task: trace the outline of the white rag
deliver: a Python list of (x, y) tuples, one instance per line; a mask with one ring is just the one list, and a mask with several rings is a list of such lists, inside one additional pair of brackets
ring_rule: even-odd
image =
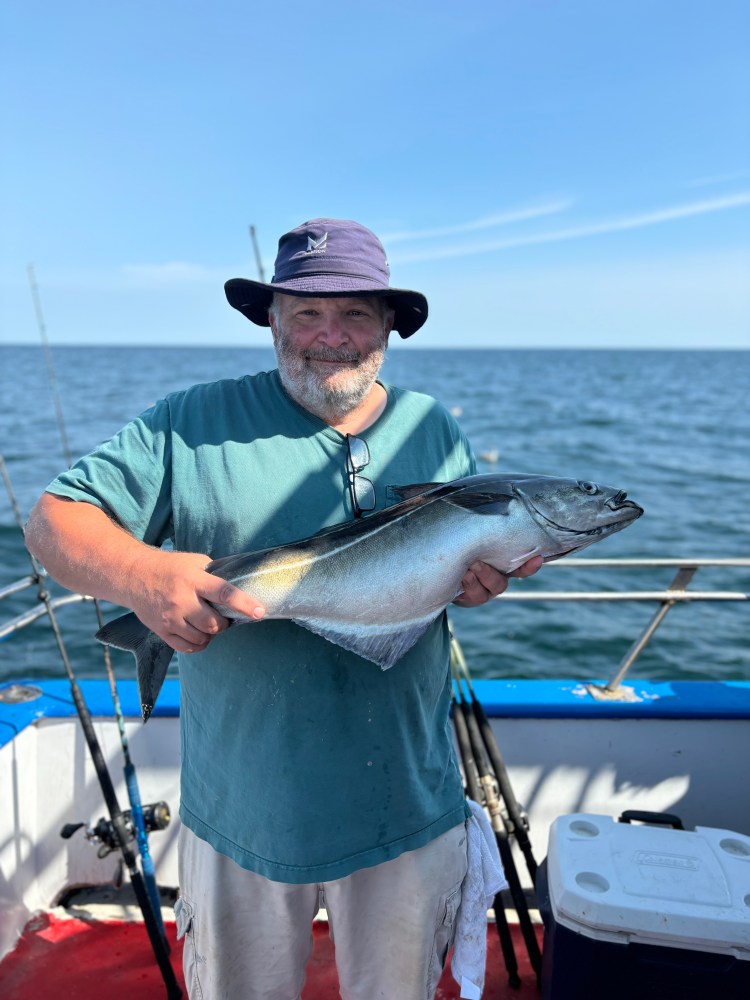
[(466, 875), (462, 884), (462, 895), (456, 918), (456, 931), (451, 962), (451, 969), (453, 977), (460, 987), (460, 997), (466, 1000), (480, 1000), (484, 984), (486, 963), (487, 913), (497, 893), (508, 886), (501, 863), (494, 833), (482, 806), (472, 800), (468, 800), (472, 815), (466, 822), (468, 866)]

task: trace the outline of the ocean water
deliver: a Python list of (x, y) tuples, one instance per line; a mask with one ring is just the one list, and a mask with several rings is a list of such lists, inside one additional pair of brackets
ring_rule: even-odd
[[(725, 558), (750, 556), (750, 406), (750, 352), (421, 350), (410, 345), (388, 353), (383, 380), (434, 395), (455, 412), (480, 457), (480, 471), (532, 472), (600, 481), (626, 490), (647, 512), (635, 525), (585, 551), (585, 556), (623, 558)], [(41, 346), (4, 346), (0, 348), (0, 447), (24, 518), (46, 484), (65, 465), (53, 399), (55, 386), (73, 456), (83, 454), (165, 393), (188, 385), (274, 367), (271, 349), (151, 348), (54, 348), (52, 388)], [(656, 608), (649, 604), (503, 603), (501, 599), (479, 609), (450, 611), (451, 622), (474, 677), (599, 679), (610, 676)], [(631, 673), (631, 677), (750, 679), (750, 603), (699, 603), (674, 607)], [(675, 570), (576, 570), (550, 564), (533, 579), (512, 584), (525, 590), (660, 589), (669, 583)], [(63, 675), (48, 625), (42, 620), (0, 645), (0, 679)], [(90, 639), (97, 626), (91, 605), (61, 609), (60, 621), (75, 671), (82, 677), (99, 676), (103, 672), (100, 648)], [(0, 483), (0, 589), (28, 573), (28, 558)], [(703, 569), (692, 587), (750, 592), (750, 570)], [(0, 601), (0, 623), (34, 603), (33, 591)], [(117, 676), (134, 676), (130, 654), (115, 654)]]

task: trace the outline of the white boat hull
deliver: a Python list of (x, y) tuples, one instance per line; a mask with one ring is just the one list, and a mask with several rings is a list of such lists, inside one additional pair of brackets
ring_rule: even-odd
[[(750, 800), (742, 774), (750, 757), (750, 684), (701, 684), (709, 703), (702, 708), (694, 683), (681, 683), (682, 697), (667, 684), (639, 686), (638, 701), (613, 705), (594, 701), (579, 682), (476, 682), (476, 693), (488, 712), (516, 796), (528, 813), (530, 838), (537, 861), (546, 856), (549, 827), (558, 816), (579, 812), (616, 816), (628, 809), (678, 813), (688, 828), (699, 824), (750, 833)], [(59, 835), (64, 824), (82, 821), (92, 827), (107, 812), (84, 738), (63, 681), (41, 682), (42, 698), (19, 705), (0, 704), (0, 727), (6, 740), (0, 749), (0, 783), (4, 806), (0, 813), (0, 958), (9, 950), (32, 914), (53, 905), (72, 887), (121, 882), (126, 877), (119, 852), (97, 858), (97, 848), (79, 831), (66, 840)], [(163, 709), (144, 726), (140, 719), (134, 682), (119, 684), (131, 756), (136, 765), (143, 804), (166, 800), (173, 816), (168, 829), (151, 834), (150, 847), (160, 885), (178, 887), (176, 839), (179, 827), (179, 720), (177, 716), (178, 683), (167, 681)], [(128, 808), (118, 727), (106, 706), (109, 692), (106, 682), (90, 681), (82, 685), (122, 809)], [(518, 869), (523, 883), (531, 885), (519, 854)]]

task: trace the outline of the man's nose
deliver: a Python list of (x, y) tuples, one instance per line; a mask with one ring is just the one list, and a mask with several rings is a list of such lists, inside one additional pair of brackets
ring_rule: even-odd
[(322, 342), (329, 346), (336, 347), (348, 342), (349, 336), (345, 324), (337, 317), (333, 316), (331, 317), (323, 317), (318, 334), (318, 339)]

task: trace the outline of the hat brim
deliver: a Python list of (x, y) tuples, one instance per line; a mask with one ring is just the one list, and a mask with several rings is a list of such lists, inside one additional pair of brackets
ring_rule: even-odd
[[(296, 278), (289, 282), (269, 284), (242, 278), (229, 279), (224, 287), (228, 302), (254, 324), (269, 327), (268, 311), (275, 292), (293, 296), (322, 298), (371, 296), (387, 299), (389, 305), (395, 312), (393, 327), (403, 339), (410, 337), (425, 323), (428, 315), (428, 304), (425, 296), (416, 291), (367, 286), (368, 282), (345, 275), (338, 276), (326, 275), (326, 282), (329, 288), (323, 291), (313, 285), (319, 285), (319, 279), (313, 276)], [(333, 282), (340, 287), (331, 288)]]

